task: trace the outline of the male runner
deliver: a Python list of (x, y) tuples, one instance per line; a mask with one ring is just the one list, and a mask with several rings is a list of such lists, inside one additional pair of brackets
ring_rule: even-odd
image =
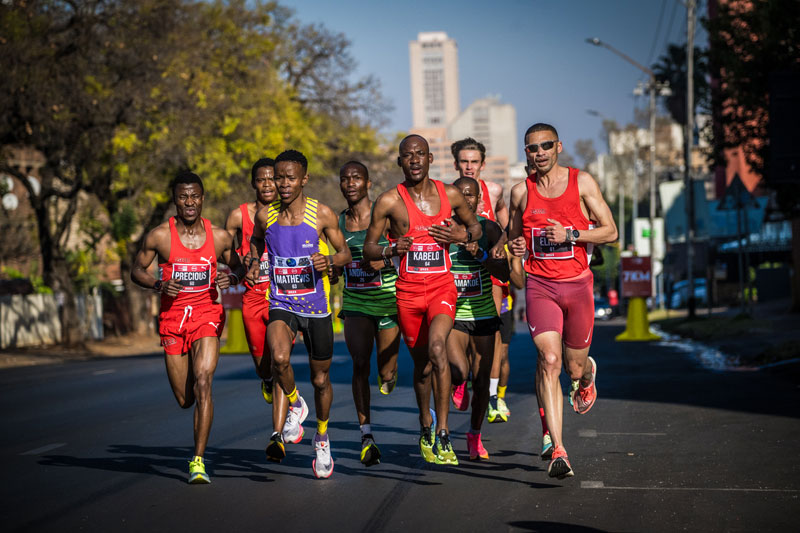
[[(371, 430), (369, 376), (373, 339), (377, 349), (378, 378), (379, 390), (382, 394), (390, 394), (397, 382), (397, 360), (400, 340), (395, 291), (396, 271), (390, 259), (367, 261), (363, 259), (363, 247), (372, 207), (368, 192), (372, 186), (366, 166), (356, 161), (350, 161), (340, 168), (340, 188), (349, 206), (339, 216), (339, 226), (343, 233), (352, 256), (352, 262), (343, 268), (344, 279), (343, 302), (339, 316), (343, 318), (345, 339), (353, 361), (352, 391), (361, 432), (361, 462), (367, 466), (379, 464), (381, 455)], [(386, 246), (390, 244), (385, 236), (381, 235), (378, 245)]]
[[(441, 464), (458, 464), (457, 458), (450, 442), (447, 421), (451, 380), (446, 351), (446, 341), (453, 324), (457, 295), (450, 267), (449, 255), (444, 247), (453, 242), (469, 243), (482, 237), (482, 228), (458, 189), (429, 178), (428, 171), (433, 158), (426, 140), (418, 135), (408, 135), (399, 144), (398, 166), (403, 170), (405, 181), (380, 195), (375, 203), (364, 246), (364, 258), (369, 261), (396, 256), (401, 257), (400, 270), (396, 286), (398, 317), (401, 331), (414, 361), (414, 386), (421, 422), (420, 450), (426, 461)], [(433, 418), (429, 410), (432, 372), (435, 376), (434, 397), (437, 417), (435, 439), (431, 427)], [(388, 226), (390, 238), (397, 241), (391, 246), (380, 246), (379, 241)], [(453, 210), (466, 226), (453, 223), (450, 217)]]
[[(485, 160), (486, 149), (484, 145), (471, 137), (467, 137), (451, 144), (451, 152), (454, 158), (454, 166), (460, 177), (467, 177), (477, 180), (480, 186), (477, 213), (480, 216), (499, 223), (501, 228), (506, 229), (508, 222), (508, 209), (503, 198), (503, 187), (499, 184), (492, 182), (486, 182), (479, 177), (486, 165)], [(469, 404), (469, 394), (466, 381), (454, 389), (452, 397), (454, 403), (459, 410), (466, 410)], [(499, 314), (504, 292), (508, 292), (508, 285), (492, 276), (492, 295)], [(495, 362), (498, 358), (497, 354), (501, 349), (501, 336), (498, 330), (495, 341)]]
[[(269, 285), (268, 257), (266, 252), (259, 258), (252, 258), (250, 242), (254, 226), (254, 219), (257, 212), (274, 201), (277, 195), (274, 181), (274, 160), (270, 158), (261, 158), (253, 165), (251, 171), (251, 185), (255, 192), (255, 201), (244, 203), (230, 213), (226, 222), (226, 228), (240, 245), (236, 250), (245, 265), (249, 267), (252, 263), (258, 263), (259, 269), (255, 284), (245, 282), (246, 290), (242, 299), (242, 311), (245, 333), (257, 374), (261, 379), (261, 390), (264, 400), (269, 404), (273, 404), (273, 381), (269, 351), (266, 345), (266, 335), (269, 311), (268, 291)], [(279, 387), (275, 395), (278, 399), (273, 407), (273, 429), (282, 429), (277, 424), (284, 420), (288, 405), (282, 391)], [(268, 453), (268, 458), (280, 460), (284, 450), (279, 448), (272, 456)]]
[[(498, 329), (498, 314), (492, 297), (490, 271), (500, 279), (508, 279), (508, 260), (491, 259), (488, 252), (503, 236), (503, 231), (496, 222), (477, 216), (484, 232), (480, 239), (463, 245), (451, 243), (449, 250), (455, 283), (458, 294), (454, 326), (447, 339), (447, 353), (451, 368), (452, 382), (457, 385), (465, 383), (471, 371), (473, 388), (471, 427), (467, 435), (467, 445), (470, 460), (489, 459), (489, 455), (481, 441), (481, 428), (489, 399), (489, 379), (494, 356), (495, 336)], [(462, 193), (470, 210), (474, 213), (477, 208), (480, 188), (476, 180), (462, 176), (453, 183)], [(467, 358), (468, 349), (473, 357)], [(462, 223), (456, 215), (455, 222)]]
[[(201, 217), (204, 197), (203, 183), (197, 174), (181, 171), (172, 182), (171, 189), (177, 214), (152, 230), (145, 236), (142, 247), (135, 258), (131, 274), (132, 281), (138, 285), (161, 293), (161, 305), (159, 317), (159, 332), (164, 349), (167, 373), (173, 393), (179, 405), (185, 409), (194, 404), (194, 455), (190, 463), (189, 484), (210, 483), (203, 460), (213, 418), (212, 381), (219, 357), (219, 337), (224, 325), (224, 312), (217, 300), (217, 288), (224, 289), (239, 283), (245, 271), (232, 248), (232, 238), (227, 231), (212, 225), (210, 221)], [(157, 279), (146, 271), (157, 255), (160, 273)], [(217, 260), (231, 266), (232, 274), (226, 274), (217, 271)]]
[[(317, 431), (313, 442), (316, 456), (311, 466), (317, 478), (328, 478), (334, 472), (327, 429), (332, 393), (329, 372), (333, 350), (333, 332), (329, 298), (330, 286), (328, 275), (332, 265), (342, 267), (351, 261), (351, 255), (338, 224), (337, 217), (329, 207), (305, 195), (303, 189), (308, 180), (306, 157), (298, 151), (286, 150), (275, 159), (275, 182), (279, 199), (257, 213), (251, 244), (251, 256), (261, 257), (266, 246), (269, 264), (270, 286), (267, 342), (273, 361), (273, 374), (290, 402), (285, 424), (276, 424), (276, 428), (283, 427), (283, 433), (274, 431), (268, 449), (282, 451), (282, 439), (297, 443), (303, 438), (302, 423), (309, 412), (305, 401), (298, 393), (290, 360), (292, 345), (297, 332), (301, 330), (309, 356), (311, 379), (314, 389)], [(250, 266), (248, 280), (255, 281), (258, 275), (258, 265)], [(338, 252), (329, 256), (325, 238)]]
[[(594, 359), (588, 356), (594, 322), (593, 281), (586, 251), (587, 243), (609, 243), (617, 238), (617, 230), (610, 211), (595, 180), (586, 172), (558, 165), (558, 155), (563, 149), (555, 128), (547, 124), (537, 123), (528, 128), (524, 137), (526, 156), (534, 172), (522, 183), (515, 185), (512, 190), (509, 235), (511, 252), (521, 257), (528, 251), (525, 267), (527, 273), (526, 308), (530, 332), (538, 352), (537, 373), (537, 394), (541, 399), (553, 447), (552, 457), (548, 467), (548, 475), (559, 479), (574, 475), (562, 441), (563, 398), (559, 380), (562, 364), (562, 341), (564, 345), (563, 355), (567, 371), (573, 380), (579, 380), (579, 385), (571, 394), (574, 410), (580, 414), (588, 413), (598, 396), (595, 385), (596, 365)], [(596, 226), (590, 230), (589, 211), (595, 216)]]

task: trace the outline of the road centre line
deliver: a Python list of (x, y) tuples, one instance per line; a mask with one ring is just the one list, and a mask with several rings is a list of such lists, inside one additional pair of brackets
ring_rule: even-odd
[(103, 375), (115, 373), (117, 371), (114, 369), (108, 369), (104, 370), (100, 370), (93, 372), (93, 375), (97, 376), (98, 375)]
[(19, 455), (38, 455), (58, 448), (62, 447), (66, 445), (66, 443), (55, 443), (47, 445), (20, 453)]
[(603, 481), (581, 481), (581, 489), (588, 489), (626, 490), (655, 491), (690, 491), (699, 492), (704, 491), (727, 492), (768, 492), (791, 493), (799, 493), (800, 489), (751, 488), (727, 487), (642, 487), (620, 486), (605, 486)]

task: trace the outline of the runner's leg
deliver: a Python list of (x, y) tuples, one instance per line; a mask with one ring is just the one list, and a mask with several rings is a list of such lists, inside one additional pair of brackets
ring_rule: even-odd
[(219, 358), (219, 338), (214, 336), (200, 338), (193, 342), (191, 349), (192, 370), (194, 378), (194, 395), (196, 399), (194, 418), (195, 456), (203, 457), (208, 440), (213, 419), (213, 409), (212, 386), (213, 377)]
[(554, 447), (563, 446), (561, 437), (563, 410), (563, 395), (559, 379), (562, 365), (562, 345), (561, 336), (556, 331), (548, 331), (535, 336), (534, 343), (538, 351), (537, 372), (537, 393), (544, 409), (547, 424)]
[(484, 336), (470, 336), (469, 340), (474, 356), (472, 368), (473, 397), (472, 402), (471, 425), (472, 431), (479, 431), (485, 418), (489, 400), (489, 380), (494, 357), (495, 335), (486, 335)]
[(165, 354), (165, 364), (169, 381), (174, 395), (181, 408), (186, 409), (192, 406), (195, 400), (194, 391), (194, 378), (193, 373), (189, 371), (190, 359), (190, 354), (173, 355)]
[(450, 316), (443, 314), (436, 314), (429, 325), (428, 338), (428, 352), (430, 360), (433, 366), (432, 370), (436, 377), (434, 391), (434, 400), (437, 417), (437, 425), (436, 430), (437, 434), (441, 429), (448, 430), (448, 419), (451, 385), (450, 366), (447, 359), (446, 341), (453, 325), (453, 320)]
[(469, 345), (470, 338), (467, 333), (453, 328), (447, 338), (447, 356), (450, 367), (452, 383), (457, 386), (464, 382), (468, 376), (470, 368), (466, 353)]
[(399, 327), (395, 327), (378, 330), (376, 338), (377, 352), (377, 369), (384, 384), (396, 378), (398, 367), (398, 357), (400, 341), (400, 332)]
[(352, 390), (353, 398), (358, 418), (359, 425), (370, 424), (370, 392), (369, 385), (370, 363), (373, 341), (376, 335), (375, 321), (369, 317), (349, 316), (344, 318), (344, 332), (346, 344), (353, 361)]

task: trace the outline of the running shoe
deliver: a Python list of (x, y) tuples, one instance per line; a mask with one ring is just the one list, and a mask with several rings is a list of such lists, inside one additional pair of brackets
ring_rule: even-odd
[(436, 462), (436, 458), (433, 450), (434, 446), (434, 441), (432, 429), (431, 427), (421, 427), (419, 442), (421, 455), (426, 462), (431, 463)]
[(189, 475), (188, 484), (210, 484), (210, 479), (206, 472), (202, 457), (198, 456), (194, 456), (192, 460), (189, 463)]
[(475, 461), (480, 459), (489, 460), (489, 454), (482, 444), (480, 433), (475, 434), (471, 432), (467, 432), (467, 443), (470, 461), (471, 460)]
[(588, 358), (592, 365), (591, 376), (591, 382), (587, 387), (579, 386), (573, 394), (573, 409), (579, 414), (585, 414), (592, 408), (597, 398), (597, 392), (595, 384), (596, 372), (596, 363), (592, 357)]
[(451, 443), (447, 431), (443, 429), (436, 435), (436, 439), (433, 451), (435, 458), (435, 464), (443, 464), (458, 465), (458, 460)]
[(393, 391), (397, 383), (398, 375), (396, 371), (392, 379), (392, 380), (384, 382), (381, 377), (379, 372), (377, 378), (379, 387), (379, 391), (384, 395), (389, 395)]
[(505, 416), (506, 418), (510, 416), (510, 411), (508, 408), (506, 403), (503, 398), (498, 397), (497, 400), (497, 410)]
[(569, 462), (566, 451), (563, 446), (558, 446), (552, 453), (552, 458), (548, 466), (548, 473), (549, 477), (554, 477), (560, 479), (574, 476), (574, 473)]
[(569, 402), (572, 407), (574, 408), (574, 396), (578, 389), (580, 384), (580, 380), (572, 380), (571, 382), (571, 386), (570, 391), (568, 395)]
[(432, 441), (435, 435), (435, 429), (437, 425), (437, 419), (436, 412), (433, 408), (429, 408), (429, 411), (431, 415), (432, 419), (431, 429)]
[(540, 456), (541, 460), (550, 460), (552, 456), (553, 452), (553, 446), (552, 441), (549, 432), (543, 435), (542, 440), (542, 450)]
[(283, 429), (283, 437), (285, 441), (294, 444), (298, 443), (303, 439), (304, 431), (302, 424), (308, 416), (308, 408), (304, 399), (299, 395), (300, 406), (295, 407), (290, 405), (288, 411), (285, 423)]
[(502, 423), (507, 422), (507, 416), (502, 413), (498, 408), (498, 402), (499, 398), (495, 395), (489, 398), (487, 413), (487, 418), (490, 423)]
[(453, 387), (452, 392), (452, 399), (455, 406), (459, 411), (465, 411), (469, 408), (469, 404), (470, 394), (466, 387), (466, 381), (461, 384)]
[(369, 467), (380, 463), (381, 452), (375, 443), (374, 438), (372, 434), (364, 434), (361, 439), (361, 455), (360, 455), (362, 464)]
[(262, 379), (261, 385), (261, 389), (262, 395), (267, 404), (273, 404), (273, 381), (271, 380), (267, 381)]
[(282, 433), (275, 431), (271, 437), (265, 451), (267, 460), (273, 462), (280, 463), (285, 458), (286, 454), (284, 441)]
[(330, 444), (328, 436), (320, 437), (318, 433), (313, 440), (314, 449), (317, 457), (312, 461), (312, 468), (316, 477), (322, 479), (328, 478), (332, 475), (334, 464), (330, 450)]

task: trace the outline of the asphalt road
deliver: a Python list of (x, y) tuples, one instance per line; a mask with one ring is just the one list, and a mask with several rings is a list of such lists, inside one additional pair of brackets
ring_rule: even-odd
[[(539, 455), (540, 431), (532, 380), (535, 364), (529, 335), (518, 333), (511, 344), (512, 376), (507, 397), (512, 414), (508, 424), (484, 424), (483, 439), (492, 461), (478, 464), (467, 461), (465, 434), (469, 424), (468, 413), (451, 412), (451, 432), (461, 464), (453, 468), (427, 464), (419, 457), (417, 415), (410, 382), (411, 366), (407, 351), (400, 352), (400, 384), (390, 396), (381, 396), (373, 385), (373, 429), (384, 456), (381, 464), (367, 469), (359, 463), (359, 433), (350, 391), (350, 360), (343, 342), (336, 343), (332, 377), (335, 398), (329, 427), (336, 470), (330, 480), (315, 480), (312, 471), (313, 406), (302, 443), (288, 446), (289, 457), (279, 466), (265, 462), (269, 417), (249, 356), (222, 356), (214, 381), (215, 419), (206, 459), (212, 485), (188, 486), (186, 480), (192, 445), (191, 411), (181, 411), (171, 395), (161, 357), (151, 356), (0, 370), (0, 405), (5, 429), (0, 437), (2, 469), (2, 522), (4, 531), (228, 531), (232, 530), (341, 531), (795, 531), (800, 518), (799, 387), (778, 372), (722, 372), (703, 369), (692, 355), (670, 344), (614, 343), (622, 324), (597, 324), (592, 353), (598, 363), (598, 404), (585, 416), (565, 412), (565, 441), (576, 476), (562, 481), (548, 478)], [(300, 391), (312, 404), (307, 359), (303, 348), (293, 358)]]

